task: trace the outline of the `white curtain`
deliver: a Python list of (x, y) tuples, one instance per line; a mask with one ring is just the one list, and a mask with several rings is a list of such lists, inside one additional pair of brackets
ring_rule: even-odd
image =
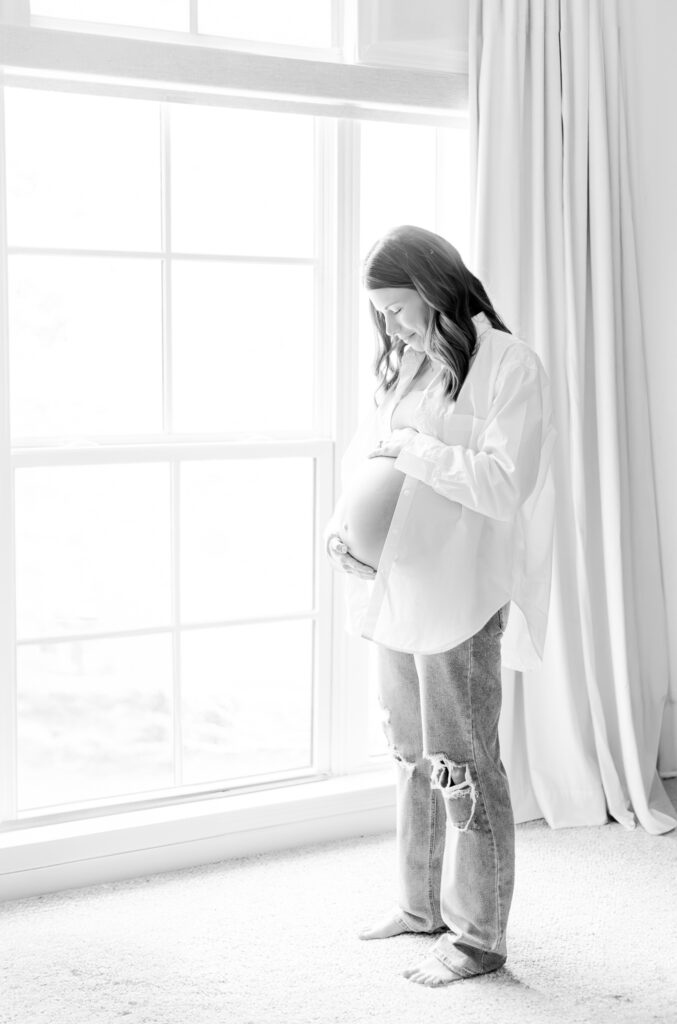
[(553, 460), (557, 500), (553, 578), (548, 636), (543, 669), (522, 673), (504, 670), (504, 704), (500, 727), (502, 755), (509, 776), (517, 822), (543, 816), (552, 828), (603, 823), (611, 817), (631, 829), (638, 822), (651, 834), (665, 833), (677, 825), (674, 811), (657, 772), (658, 745), (668, 688), (668, 652), (640, 303), (636, 265), (616, 0), (470, 0), (469, 73), (472, 203), (472, 247), (468, 261), (511, 331), (534, 347), (551, 378), (558, 438)]

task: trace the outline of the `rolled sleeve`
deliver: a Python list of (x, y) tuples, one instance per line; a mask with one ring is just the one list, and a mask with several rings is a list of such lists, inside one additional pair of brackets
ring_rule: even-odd
[(457, 444), (448, 445), (431, 435), (419, 433), (403, 447), (395, 462), (395, 468), (427, 484), (441, 495), (496, 520), (510, 521), (534, 489), (539, 473), (544, 425), (543, 394), (547, 379), (536, 354), (530, 352), (526, 359), (523, 355), (501, 367), (497, 376), (494, 398), (472, 448)]

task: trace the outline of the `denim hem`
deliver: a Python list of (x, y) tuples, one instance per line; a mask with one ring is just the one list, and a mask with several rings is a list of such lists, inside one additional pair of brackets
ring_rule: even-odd
[(402, 925), (402, 927), (406, 928), (409, 933), (414, 934), (436, 934), (448, 931), (448, 927), (445, 923), (430, 930), (419, 930), (411, 928), (399, 913), (395, 913), (395, 920)]
[(446, 967), (460, 978), (467, 978), (472, 977), (481, 972), (469, 972), (460, 967), (452, 961), (443, 953), (433, 948), (432, 955)]
[[(464, 979), (478, 976), (498, 970), (505, 964), (507, 957), (503, 957), (500, 962), (493, 966), (480, 968), (476, 971), (468, 971), (452, 960), (440, 950), (433, 948), (431, 951), (433, 956), (458, 977)], [(482, 953), (482, 963), (486, 954)], [(493, 956), (494, 954), (488, 954)]]

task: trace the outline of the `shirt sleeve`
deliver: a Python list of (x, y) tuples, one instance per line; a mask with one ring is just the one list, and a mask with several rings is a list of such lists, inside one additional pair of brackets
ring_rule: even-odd
[(498, 373), (493, 401), (472, 449), (456, 444), (448, 445), (431, 435), (420, 433), (404, 445), (394, 464), (397, 469), (426, 483), (441, 495), (497, 520), (510, 521), (532, 492), (538, 478), (544, 432), (544, 390), (548, 380), (534, 353), (530, 358), (511, 359)]

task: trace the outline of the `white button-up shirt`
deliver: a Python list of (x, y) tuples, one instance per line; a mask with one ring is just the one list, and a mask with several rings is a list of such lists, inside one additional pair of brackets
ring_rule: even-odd
[[(347, 632), (404, 652), (435, 653), (452, 648), (477, 633), (506, 601), (513, 602), (502, 644), (502, 664), (520, 670), (539, 667), (542, 662), (551, 586), (554, 516), (554, 487), (550, 465), (555, 438), (549, 381), (539, 357), (526, 342), (493, 327), (483, 312), (472, 318), (478, 333), (479, 346), (456, 402), (442, 395), (441, 368), (423, 392), (413, 414), (414, 433), (393, 464), (405, 475), (374, 580), (343, 573)], [(392, 411), (421, 364), (424, 354), (406, 347), (402, 360), (398, 384), (362, 422), (341, 460), (342, 487), (379, 441), (391, 434)]]

